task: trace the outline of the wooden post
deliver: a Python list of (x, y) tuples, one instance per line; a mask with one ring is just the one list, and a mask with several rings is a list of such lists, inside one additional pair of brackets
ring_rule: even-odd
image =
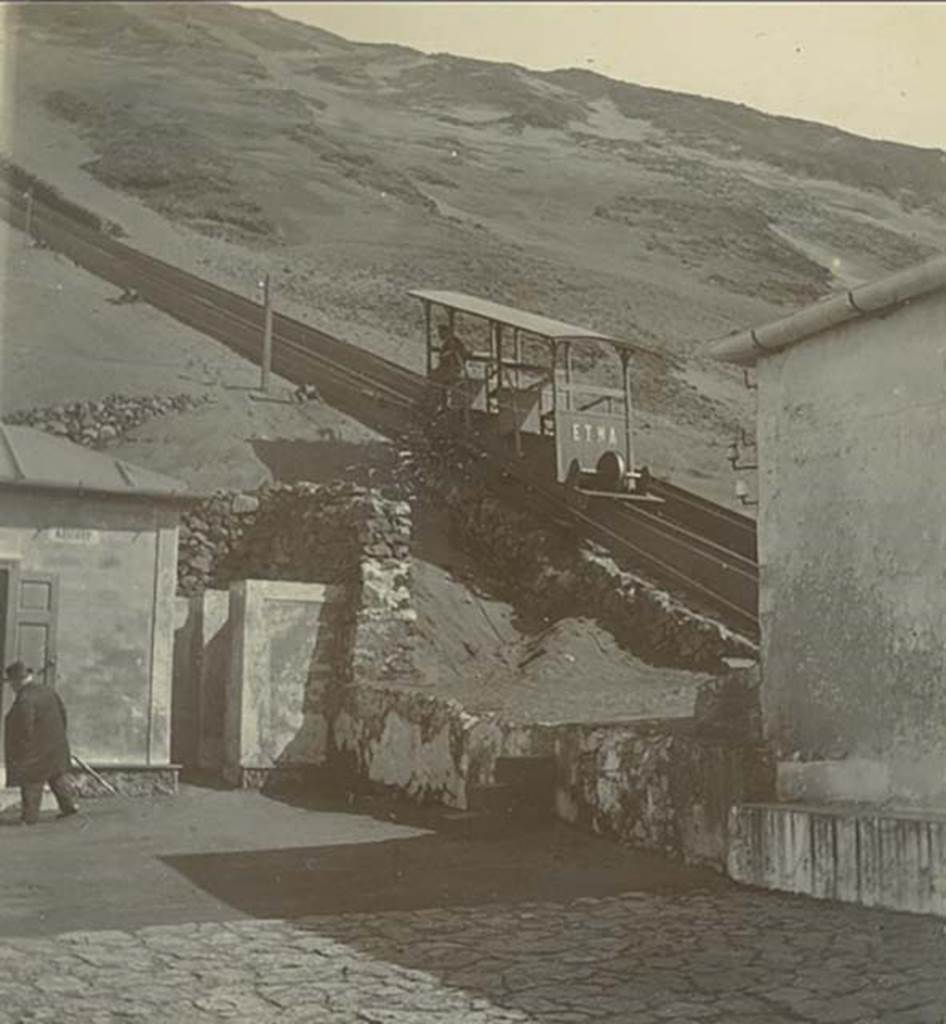
[(25, 194), (26, 205), (25, 220), (25, 232), (28, 240), (31, 240), (32, 236), (33, 202), (33, 195), (31, 187)]
[(622, 366), (622, 371), (624, 395), (625, 427), (625, 438), (627, 469), (629, 473), (635, 471), (634, 459), (632, 443), (632, 403), (630, 377), (629, 369), (630, 365), (630, 353), (622, 348), (620, 355)]
[(426, 350), (426, 368), (428, 380), (431, 376), (433, 367), (432, 358), (431, 307), (429, 301), (424, 301), (425, 328)]
[(261, 390), (265, 393), (269, 392), (270, 386), (272, 355), (272, 332), (273, 318), (270, 274), (266, 273), (262, 283), (264, 314), (262, 361), (261, 366)]
[(497, 415), (500, 413), (500, 397), (499, 392), (502, 386), (502, 376), (500, 359), (500, 355), (497, 350), (495, 322), (489, 320), (489, 349), (490, 357), (492, 361), (491, 366), (492, 370), (495, 375), (495, 395), (490, 400)]
[(558, 361), (559, 343), (552, 338), (549, 343), (550, 347), (551, 365), (552, 393), (553, 430), (557, 430), (557, 424), (554, 420), (554, 416), (558, 409)]
[(571, 389), (572, 377), (572, 371), (571, 348), (570, 342), (564, 342), (565, 356), (565, 379), (566, 383), (565, 402), (565, 408), (570, 411), (573, 407), (573, 401)]

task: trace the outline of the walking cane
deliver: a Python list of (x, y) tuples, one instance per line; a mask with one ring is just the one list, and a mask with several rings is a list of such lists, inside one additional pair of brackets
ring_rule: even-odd
[(92, 777), (113, 795), (118, 796), (118, 791), (112, 784), (99, 773), (84, 761), (76, 755), (72, 753), (71, 757), (73, 762), (83, 771)]

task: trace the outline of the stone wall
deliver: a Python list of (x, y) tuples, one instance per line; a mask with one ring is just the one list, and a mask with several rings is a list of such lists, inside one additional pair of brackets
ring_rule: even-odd
[(634, 846), (722, 869), (726, 864), (730, 810), (742, 801), (770, 798), (774, 784), (774, 769), (762, 744), (720, 736), (687, 719), (592, 726), (570, 725), (556, 729), (552, 745), (560, 774), (556, 795), (557, 813), (565, 820)]
[(322, 485), (300, 482), (292, 484), (275, 483), (251, 492), (218, 491), (207, 500), (191, 508), (182, 520), (179, 566), (179, 589), (184, 594), (197, 593), (207, 588), (225, 589), (240, 579), (268, 579), (292, 582), (349, 583), (358, 579), (363, 558), (408, 558), (410, 538), (397, 530), (397, 512), (375, 492), (353, 484), (337, 483)]
[(354, 684), (348, 687), (334, 719), (332, 733), (334, 765), (351, 779), (363, 779), (401, 792), (418, 801), (439, 803), (449, 807), (465, 808), (469, 763), (469, 728), (481, 720), (467, 714), (459, 704), (415, 689)]
[(553, 621), (581, 609), (583, 614), (598, 620), (621, 644), (648, 663), (706, 671), (723, 671), (726, 657), (753, 658), (757, 652), (753, 644), (710, 617), (697, 614), (665, 591), (638, 575), (620, 568), (603, 548), (583, 540), (566, 527), (540, 522), (534, 510), (518, 507), (495, 496), (487, 480), (474, 476), (467, 482), (447, 490), (446, 497), (454, 540), (475, 555), (481, 568), (495, 577), (498, 589), (538, 619)]
[(69, 773), (69, 781), (75, 795), (81, 798), (111, 797), (115, 795), (99, 779), (104, 779), (119, 795), (133, 797), (171, 796), (177, 794), (179, 768), (175, 765), (155, 766), (139, 768), (131, 768), (120, 766), (99, 765), (95, 770), (99, 778), (77, 769)]
[(758, 696), (755, 672), (736, 671), (723, 682), (711, 684), (696, 718), (597, 724), (522, 725), (505, 722), (500, 715), (472, 715), (456, 702), (405, 686), (351, 686), (333, 724), (335, 765), (355, 778), (393, 789), (417, 800), (466, 809), (470, 786), (494, 783), (494, 767), (498, 757), (551, 756), (557, 765), (556, 810), (561, 819), (635, 847), (722, 869), (726, 863), (730, 809), (741, 801), (770, 799), (774, 783), (773, 766), (755, 731), (759, 716), (751, 709)]

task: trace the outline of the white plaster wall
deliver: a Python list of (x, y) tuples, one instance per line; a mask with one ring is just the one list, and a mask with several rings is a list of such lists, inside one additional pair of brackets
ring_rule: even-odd
[(0, 557), (17, 562), (21, 574), (50, 573), (58, 580), (57, 654), (55, 683), (70, 712), (70, 736), (78, 754), (92, 763), (167, 765), (170, 753), (170, 722), (178, 521), (176, 507), (129, 498), (4, 489), (0, 503)]
[(326, 711), (319, 703), (319, 696), (330, 683), (334, 665), (330, 658), (332, 625), (323, 621), (323, 611), (328, 603), (341, 599), (341, 589), (322, 585), (252, 580), (235, 583), (230, 592), (229, 613), (232, 653), (225, 700), (223, 753), (225, 776), (236, 782), (242, 769), (322, 763), (327, 756), (328, 726)]
[[(909, 804), (946, 806), (946, 445), (946, 294), (939, 293), (913, 302), (882, 317), (854, 321), (762, 360), (759, 365), (760, 551), (764, 719), (781, 759), (822, 765), (804, 776), (805, 784), (827, 798), (891, 799)], [(854, 758), (864, 769), (853, 773), (836, 765)], [(782, 773), (783, 779), (803, 779), (797, 771)]]

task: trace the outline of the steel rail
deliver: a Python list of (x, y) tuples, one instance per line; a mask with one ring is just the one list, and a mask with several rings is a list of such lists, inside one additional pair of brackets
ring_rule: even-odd
[(662, 479), (653, 479), (650, 491), (665, 500), (664, 506), (651, 510), (663, 518), (667, 518), (713, 540), (718, 544), (756, 563), (757, 557), (757, 530), (755, 520), (734, 510), (726, 508)]
[[(565, 500), (561, 488), (541, 479), (522, 463), (502, 456), (507, 471), (538, 492), (555, 507), (583, 525), (585, 531), (705, 600), (713, 609), (724, 613), (750, 634), (757, 634), (758, 571), (755, 561), (755, 532), (752, 520), (664, 481), (654, 481), (654, 490), (667, 501), (659, 513), (622, 502), (595, 500), (591, 510), (579, 510)], [(43, 205), (34, 202), (33, 229), (80, 265), (119, 286), (135, 289), (152, 304), (185, 323), (220, 340), (254, 362), (260, 358), (263, 311), (259, 303), (135, 249), (103, 233), (98, 233)], [(317, 368), (319, 390), (340, 400), (341, 408), (351, 396), (369, 399), (374, 420), (388, 420), (385, 411), (403, 417), (427, 391), (429, 384), (423, 376), (288, 316), (274, 315), (273, 369), (298, 383), (311, 383), (313, 363)], [(16, 225), (24, 219), (14, 201), (1, 214)]]

